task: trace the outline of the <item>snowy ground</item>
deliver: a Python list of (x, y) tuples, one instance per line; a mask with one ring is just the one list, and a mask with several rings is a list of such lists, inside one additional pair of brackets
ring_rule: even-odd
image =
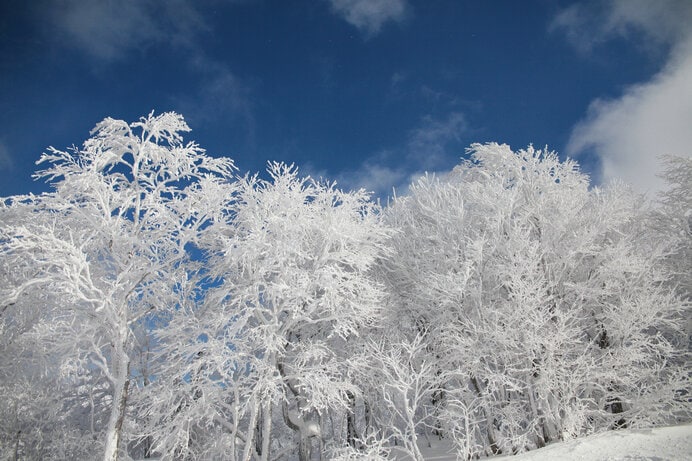
[[(542, 449), (536, 450), (515, 456), (502, 456), (489, 458), (494, 461), (655, 461), (692, 461), (692, 424), (645, 430), (630, 430), (612, 431), (570, 441), (553, 444)], [(449, 453), (449, 449), (444, 447), (421, 449), (427, 461), (450, 461), (455, 460), (455, 456)]]

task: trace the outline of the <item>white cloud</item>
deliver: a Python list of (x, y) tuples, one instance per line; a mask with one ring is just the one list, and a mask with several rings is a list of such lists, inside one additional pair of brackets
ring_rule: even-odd
[(692, 2), (670, 0), (654, 2), (635, 0), (612, 0), (590, 24), (587, 19), (587, 7), (594, 14), (593, 5), (586, 7), (581, 5), (570, 7), (557, 16), (552, 26), (554, 30), (563, 29), (569, 41), (583, 52), (594, 52), (599, 43), (618, 36), (630, 38), (638, 33), (640, 38), (650, 39), (641, 41), (641, 46), (650, 48), (652, 42), (667, 45), (668, 53), (665, 65), (651, 80), (627, 88), (620, 97), (608, 100), (598, 98), (592, 101), (584, 118), (573, 128), (567, 148), (567, 154), (573, 157), (591, 153), (596, 155), (601, 163), (601, 180), (623, 179), (641, 192), (655, 192), (661, 188), (662, 182), (657, 176), (659, 169), (658, 156), (666, 154), (690, 156), (692, 152), (692, 31)]
[(406, 0), (329, 0), (335, 13), (341, 16), (349, 23), (357, 28), (368, 37), (373, 36), (380, 32), (382, 25), (389, 21), (400, 22), (405, 18), (408, 7)]
[(116, 60), (132, 50), (141, 49), (160, 43), (190, 44), (196, 34), (208, 28), (191, 0), (171, 0), (164, 2), (152, 0), (121, 0), (117, 1), (105, 0), (66, 0), (59, 2), (47, 2), (44, 11), (52, 27), (53, 34), (93, 57), (106, 61)]
[(586, 118), (577, 124), (573, 130), (567, 149), (567, 155), (574, 156), (591, 149), (600, 157), (602, 178), (606, 181), (617, 178), (624, 180), (642, 192), (659, 190), (663, 182), (656, 176), (659, 167), (658, 156), (665, 154), (692, 156), (692, 53), (683, 53), (668, 64), (666, 68), (650, 82), (630, 87), (620, 98), (613, 100), (596, 100), (591, 103)]

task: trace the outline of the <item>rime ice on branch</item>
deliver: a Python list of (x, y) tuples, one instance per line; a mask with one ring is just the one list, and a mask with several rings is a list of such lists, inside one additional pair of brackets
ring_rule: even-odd
[[(118, 459), (129, 401), (128, 396), (138, 372), (132, 360), (137, 340), (132, 329), (157, 315), (175, 310), (182, 302), (180, 298), (190, 270), (188, 248), (199, 238), (200, 230), (219, 217), (222, 201), (232, 193), (232, 184), (228, 183), (235, 169), (231, 160), (209, 158), (196, 143), (183, 143), (181, 133), (190, 130), (181, 116), (174, 113), (152, 114), (132, 124), (108, 118), (97, 125), (81, 149), (62, 151), (52, 148), (37, 162), (48, 166), (35, 177), (44, 178), (54, 186), (54, 192), (38, 197), (10, 200), (3, 214), (11, 214), (13, 219), (2, 223), (2, 246), (3, 266), (12, 268), (11, 280), (3, 279), (1, 304), (3, 311), (10, 308), (19, 316), (35, 296), (33, 290), (41, 290), (49, 299), (42, 302), (46, 310), (33, 330), (37, 337), (36, 348), (54, 348), (63, 352), (60, 360), (69, 361), (72, 372), (88, 378), (86, 393), (106, 392), (97, 405), (92, 402), (91, 435), (103, 443), (104, 460)], [(97, 424), (98, 417), (108, 420)]]

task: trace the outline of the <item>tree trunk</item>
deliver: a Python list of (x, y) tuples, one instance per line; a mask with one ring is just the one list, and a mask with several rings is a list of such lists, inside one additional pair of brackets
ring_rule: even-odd
[(261, 461), (267, 461), (269, 457), (271, 439), (272, 419), (272, 405), (271, 401), (265, 403), (263, 411), (262, 443), (260, 451)]
[(323, 436), (322, 435), (321, 431), (326, 425), (324, 420), (324, 416), (321, 414), (318, 415), (320, 431), (320, 435), (318, 439), (318, 461), (323, 461), (323, 457), (325, 450), (325, 441)]
[[(623, 408), (622, 402), (616, 395), (608, 397), (605, 409), (615, 414), (623, 413), (624, 409)], [(601, 324), (601, 331), (599, 337), (599, 346), (602, 350), (610, 347), (610, 343), (605, 326)], [(614, 423), (614, 429), (627, 428), (627, 421), (623, 418), (621, 418)], [(608, 387), (608, 393), (613, 393), (615, 390), (612, 385)]]
[[(312, 447), (311, 437), (318, 434), (320, 431), (313, 431), (311, 427), (311, 422), (304, 416), (300, 414), (301, 407), (305, 404), (304, 399), (294, 385), (287, 375), (283, 363), (277, 359), (276, 364), (277, 368), (286, 386), (294, 397), (296, 401), (296, 411), (292, 413), (289, 409), (288, 404), (288, 395), (284, 394), (282, 406), (284, 420), (289, 428), (290, 428), (299, 435), (299, 461), (309, 461), (311, 457)], [(320, 427), (315, 423), (315, 428)]]
[(367, 398), (364, 398), (364, 414), (365, 420), (364, 439), (374, 432), (373, 423), (373, 416), (371, 407), (369, 402)]
[[(494, 456), (502, 453), (502, 452), (497, 443), (494, 430), (493, 423), (494, 418), (491, 411), (488, 409), (487, 405), (483, 403), (482, 408), (486, 421), (486, 432), (491, 452)], [(486, 401), (483, 396), (483, 391), (477, 378), (475, 377), (471, 377), (471, 383), (479, 398), (482, 402)]]
[(347, 394), (349, 405), (346, 416), (347, 420), (347, 442), (350, 447), (356, 448), (356, 445), (358, 436), (356, 428), (356, 422), (355, 418), (356, 404), (355, 396), (352, 392), (348, 391)]
[[(433, 430), (433, 434), (437, 436), (442, 441), (443, 435), (442, 424), (440, 420), (439, 415), (445, 399), (445, 391), (442, 386), (438, 386), (433, 392), (431, 398), (431, 403), (434, 409), (434, 417), (435, 421)], [(441, 374), (441, 370), (436, 371), (436, 378)]]
[(251, 408), (251, 414), (250, 421), (248, 425), (248, 431), (247, 438), (245, 442), (244, 452), (242, 457), (243, 461), (249, 461), (252, 459), (253, 451), (253, 447), (255, 434), (255, 430), (258, 414), (257, 408), (259, 404), (255, 399)]
[(310, 437), (305, 435), (301, 433), (300, 439), (299, 450), (299, 461), (310, 461), (312, 453), (312, 442)]
[(113, 402), (106, 435), (106, 443), (104, 457), (104, 461), (117, 461), (119, 456), (119, 446), (121, 438), (127, 403), (129, 383), (129, 358), (125, 353), (123, 344), (118, 344), (114, 351), (114, 363)]
[[(620, 398), (616, 396), (609, 396), (607, 399), (605, 409), (616, 415), (624, 412), (623, 404)], [(623, 429), (628, 427), (627, 419), (623, 418), (619, 418), (613, 425), (613, 429)], [(615, 389), (613, 386), (609, 386), (608, 389), (609, 393), (614, 393)]]
[(144, 440), (143, 447), (143, 451), (144, 451), (143, 455), (144, 459), (150, 459), (152, 454), (153, 441), (151, 436), (146, 436)]
[(263, 433), (265, 413), (264, 410), (264, 405), (260, 410), (260, 412), (255, 424), (255, 443), (254, 441), (255, 448), (255, 452), (260, 456), (264, 455), (262, 450), (264, 442), (263, 441), (264, 433)]
[(404, 440), (404, 445), (407, 446), (412, 456), (414, 457), (415, 461), (424, 461), (424, 457), (422, 455), (418, 446), (418, 440), (416, 432), (415, 423), (415, 415), (408, 403), (408, 399), (406, 399), (405, 405), (407, 420), (407, 424), (410, 431), (409, 435), (408, 440)]
[(14, 450), (12, 461), (18, 461), (19, 459), (19, 448), (20, 442), (21, 430), (18, 430), (16, 434)]

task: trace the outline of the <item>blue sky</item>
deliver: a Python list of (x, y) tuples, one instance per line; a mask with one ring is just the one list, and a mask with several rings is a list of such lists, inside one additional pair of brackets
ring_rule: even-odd
[(231, 156), (242, 172), (263, 170), (267, 160), (295, 162), (304, 173), (333, 179), (346, 188), (365, 187), (384, 197), (395, 187), (401, 191), (419, 173), (449, 171), (473, 142), (497, 141), (518, 148), (544, 145), (577, 159), (597, 183), (621, 177), (641, 191), (656, 190), (656, 155), (668, 153), (690, 156), (692, 147), (692, 2), (685, 0), (605, 0), (590, 2), (551, 1), (373, 0), (4, 0), (0, 5), (0, 196), (43, 191), (47, 187), (30, 179), (35, 161), (49, 144), (59, 148), (82, 143), (97, 122), (108, 116), (133, 121), (150, 110), (182, 113), (193, 130), (186, 139), (195, 140), (211, 154)]

